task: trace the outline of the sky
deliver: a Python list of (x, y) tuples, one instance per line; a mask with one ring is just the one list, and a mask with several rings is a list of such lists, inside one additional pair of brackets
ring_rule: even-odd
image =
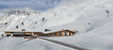
[(5, 9), (18, 8), (30, 8), (43, 11), (46, 10), (56, 7), (57, 5), (61, 3), (61, 0), (0, 0), (0, 11), (1, 9)]

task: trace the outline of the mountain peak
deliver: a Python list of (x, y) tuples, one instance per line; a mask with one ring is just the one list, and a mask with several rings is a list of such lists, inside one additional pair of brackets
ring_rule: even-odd
[(15, 15), (13, 14), (18, 15), (27, 15), (41, 13), (36, 10), (30, 9), (32, 8), (28, 8), (18, 9), (20, 8), (16, 9), (15, 8), (11, 9), (1, 10), (0, 13), (10, 15)]

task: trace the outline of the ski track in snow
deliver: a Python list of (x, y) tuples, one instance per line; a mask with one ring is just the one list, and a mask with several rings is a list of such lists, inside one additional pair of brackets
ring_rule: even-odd
[(30, 40), (29, 39), (24, 41), (17, 43), (19, 44), (15, 44), (15, 46), (19, 46), (20, 45), (28, 42), (32, 40)]

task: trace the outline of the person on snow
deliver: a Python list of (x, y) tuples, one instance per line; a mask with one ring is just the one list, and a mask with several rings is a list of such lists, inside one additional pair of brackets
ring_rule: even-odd
[(4, 24), (7, 25), (7, 22)]
[(37, 24), (37, 21), (34, 23)]
[(20, 26), (16, 26), (17, 30), (19, 27)]
[(52, 30), (46, 29), (45, 28), (45, 32), (50, 31)]
[(47, 20), (47, 19), (43, 17), (42, 20), (42, 22), (46, 22)]
[(2, 38), (4, 36), (2, 33)]
[(22, 24), (23, 25), (24, 25), (23, 21)]
[(42, 21), (46, 20), (44, 19), (46, 18), (42, 18)]
[(109, 15), (110, 11), (108, 10), (104, 11), (107, 13), (107, 17), (109, 17)]

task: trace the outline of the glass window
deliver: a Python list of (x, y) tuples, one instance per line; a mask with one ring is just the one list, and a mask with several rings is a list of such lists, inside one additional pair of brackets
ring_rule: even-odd
[(69, 32), (69, 36), (71, 36), (71, 32)]
[(56, 33), (53, 34), (56, 35)]
[(51, 37), (49, 34), (47, 37)]
[(62, 32), (59, 32), (59, 36), (62, 36)]
[(11, 34), (24, 34), (26, 33), (14, 32)]
[(65, 36), (67, 36), (67, 32), (65, 32)]

